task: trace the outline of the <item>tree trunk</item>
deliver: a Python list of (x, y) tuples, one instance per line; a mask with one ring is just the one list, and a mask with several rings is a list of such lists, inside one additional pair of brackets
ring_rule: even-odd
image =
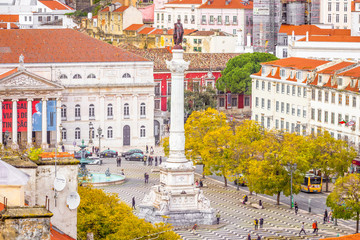
[(253, 191), (250, 191), (249, 195), (252, 195)]
[(277, 195), (277, 205), (280, 205), (280, 192), (278, 192)]
[(329, 180), (328, 182), (328, 177), (325, 173), (324, 175), (326, 182), (326, 191), (324, 192), (329, 192), (328, 189), (328, 184)]
[(227, 179), (225, 175), (224, 178), (224, 186), (227, 187)]
[(359, 212), (357, 212), (356, 221), (356, 233), (360, 232), (359, 231)]
[(203, 166), (202, 171), (202, 178), (205, 179), (204, 168), (205, 168), (205, 164), (202, 164), (202, 168)]

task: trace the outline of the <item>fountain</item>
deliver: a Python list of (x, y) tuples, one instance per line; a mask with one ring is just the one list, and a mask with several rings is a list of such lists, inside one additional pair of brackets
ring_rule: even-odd
[(85, 158), (86, 152), (85, 147), (86, 149), (87, 145), (84, 145), (84, 140), (82, 140), (82, 145), (79, 145), (81, 153), (80, 166), (78, 177), (80, 183), (81, 182), (85, 186), (90, 184), (94, 186), (102, 186), (107, 185), (118, 184), (123, 183), (125, 179), (124, 175), (111, 174), (109, 168), (104, 172), (106, 173), (97, 173), (89, 172), (87, 168), (86, 167), (87, 164), (90, 164), (96, 161), (88, 158)]

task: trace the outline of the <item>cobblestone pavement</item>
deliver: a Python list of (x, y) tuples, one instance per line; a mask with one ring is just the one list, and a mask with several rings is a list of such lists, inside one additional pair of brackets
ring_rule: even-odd
[[(222, 239), (226, 240), (239, 239), (245, 239), (250, 232), (252, 239), (256, 239), (258, 235), (265, 239), (298, 239), (318, 239), (328, 237), (335, 237), (339, 234), (340, 236), (354, 233), (356, 230), (348, 226), (354, 222), (341, 221), (337, 227), (329, 223), (323, 224), (322, 216), (309, 213), (301, 210), (297, 215), (285, 205), (275, 206), (273, 201), (263, 197), (257, 196), (249, 196), (250, 202), (257, 203), (260, 198), (263, 201), (264, 209), (256, 209), (248, 205), (244, 205), (239, 201), (245, 193), (242, 190), (238, 191), (233, 187), (225, 187), (219, 182), (210, 178), (206, 178), (204, 182), (207, 186), (204, 190), (204, 194), (209, 198), (212, 207), (221, 214), (221, 224), (214, 226), (200, 226), (196, 232), (192, 233), (189, 227), (180, 228), (175, 231), (185, 240), (200, 239), (213, 240)], [(157, 166), (144, 166), (142, 162), (129, 162), (122, 159), (122, 167), (116, 167), (116, 159), (104, 159), (103, 165), (88, 165), (90, 171), (104, 173), (109, 168), (111, 173), (120, 173), (123, 168), (126, 176), (126, 181), (121, 185), (113, 185), (101, 187), (104, 191), (111, 193), (117, 193), (120, 199), (130, 205), (133, 196), (136, 200), (136, 205), (141, 202), (145, 194), (149, 192), (150, 187), (159, 183), (159, 173), (150, 171), (159, 167)], [(264, 229), (254, 230), (254, 219), (264, 218)], [(314, 220), (318, 221), (319, 229), (319, 234), (315, 235), (311, 233), (312, 229), (311, 225)], [(302, 222), (305, 222), (305, 228), (307, 235), (298, 236)], [(144, 183), (144, 174), (146, 171), (150, 176), (148, 185)], [(133, 212), (137, 214), (139, 210), (137, 209)], [(198, 174), (196, 177), (201, 178)]]

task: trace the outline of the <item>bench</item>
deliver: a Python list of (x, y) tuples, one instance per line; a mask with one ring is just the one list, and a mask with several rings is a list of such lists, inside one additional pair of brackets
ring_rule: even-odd
[(264, 209), (264, 207), (259, 205), (260, 204), (254, 203), (250, 205), (253, 207), (259, 209)]
[(151, 169), (151, 172), (154, 173), (160, 172), (160, 169)]

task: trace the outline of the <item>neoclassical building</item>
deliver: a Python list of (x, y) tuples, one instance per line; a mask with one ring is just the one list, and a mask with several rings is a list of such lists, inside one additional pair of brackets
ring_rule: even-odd
[[(1, 114), (1, 126), (2, 134), (1, 143), (10, 144), (15, 147), (19, 146), (23, 148), (31, 146), (53, 147), (56, 142), (65, 144), (66, 150), (74, 151), (73, 145), (78, 145), (83, 138), (86, 144), (92, 141), (94, 146), (101, 146), (101, 150), (107, 148), (119, 150), (124, 146), (137, 147), (148, 145), (154, 145), (154, 94), (153, 63), (142, 57), (115, 47), (109, 44), (95, 39), (74, 30), (66, 29), (24, 29), (20, 30), (0, 30), (0, 99), (2, 103)], [(99, 136), (98, 129), (102, 130)]]

